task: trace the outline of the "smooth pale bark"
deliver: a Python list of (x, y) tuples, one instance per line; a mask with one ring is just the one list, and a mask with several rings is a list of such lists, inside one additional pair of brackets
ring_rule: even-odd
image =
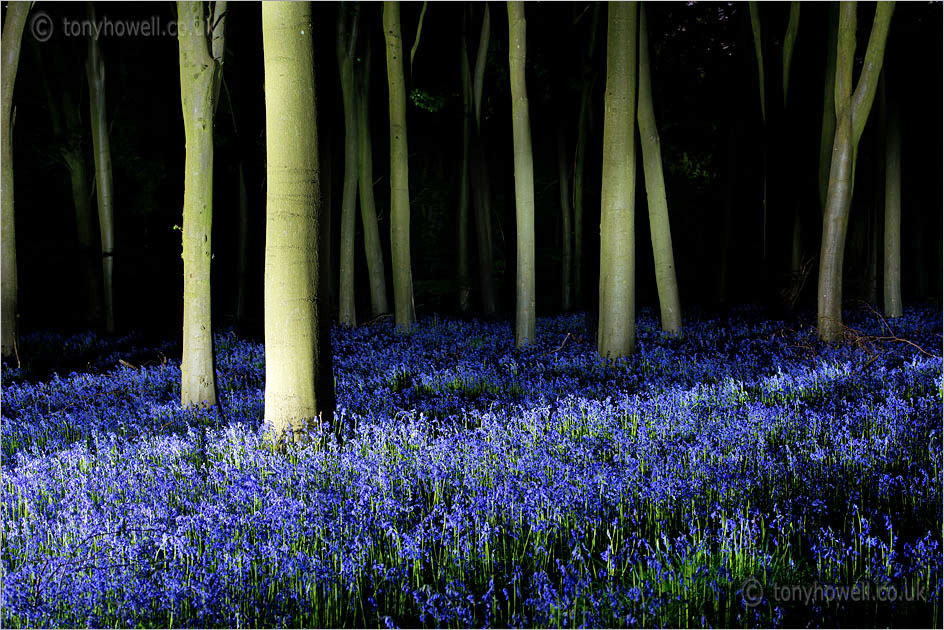
[(901, 282), (901, 152), (900, 111), (896, 101), (893, 97), (888, 104), (887, 133), (885, 147), (885, 198), (884, 249), (884, 311), (887, 317), (900, 317), (902, 313)]
[(217, 405), (212, 332), (211, 283), (213, 186), (214, 145), (213, 140), (214, 101), (216, 74), (220, 69), (208, 48), (203, 2), (179, 1), (177, 5), (181, 98), (186, 144), (182, 238), (183, 244), (184, 288), (183, 341), (181, 371), (181, 406), (198, 404)]
[(23, 32), (31, 2), (10, 2), (5, 17), (0, 45), (0, 113), (0, 122), (3, 126), (0, 161), (0, 199), (2, 203), (2, 216), (0, 222), (2, 249), (0, 260), (2, 267), (2, 279), (0, 325), (2, 340), (2, 358), (17, 357), (17, 279), (15, 237), (12, 135), (13, 127), (12, 100)]
[(600, 3), (594, 2), (588, 44), (584, 62), (580, 104), (578, 114), (577, 136), (575, 152), (574, 191), (574, 237), (573, 290), (575, 303), (580, 307), (583, 303), (582, 281), (583, 277), (583, 238), (584, 178), (587, 138), (590, 132), (590, 105), (594, 74), (592, 64), (597, 36), (599, 19)]
[(632, 353), (635, 344), (634, 243), (635, 161), (634, 143), (636, 110), (636, 60), (637, 2), (615, 2), (609, 4), (606, 61), (606, 89), (604, 103), (604, 125), (601, 206), (600, 279), (599, 299), (598, 352), (602, 357), (614, 359), (627, 356)]
[(672, 334), (677, 334), (681, 325), (681, 314), (665, 188), (663, 173), (660, 140), (655, 119), (652, 95), (647, 31), (644, 5), (639, 6), (639, 72), (638, 109), (637, 116), (645, 178), (651, 239), (660, 306), (662, 329)]
[(789, 86), (793, 52), (798, 30), (800, 15), (800, 1), (793, 0), (790, 5), (790, 11), (784, 39), (782, 57), (782, 91), (784, 108), (786, 108)]
[(517, 238), (516, 277), (516, 306), (515, 335), (516, 347), (521, 348), (535, 341), (535, 270), (533, 165), (528, 102), (525, 75), (526, 47), (526, 25), (524, 3), (509, 1), (507, 7), (509, 26), (509, 70), (512, 106)]
[(468, 233), (470, 190), (470, 147), (473, 113), (471, 75), (467, 51), (466, 22), (464, 14), (460, 47), (460, 74), (463, 108), (462, 125), (462, 148), (457, 226), (457, 262), (458, 308), (461, 313), (467, 313), (471, 307), (471, 283), (469, 269), (469, 237)]
[(341, 213), (341, 228), (339, 278), (339, 323), (343, 326), (356, 326), (354, 269), (355, 229), (358, 182), (358, 150), (357, 109), (353, 66), (356, 47), (359, 13), (358, 7), (342, 4), (339, 9), (337, 28), (337, 55), (342, 93), (345, 135), (344, 172)]
[(411, 76), (413, 71), (412, 69), (414, 60), (421, 38), (422, 29), (423, 29), (424, 20), (427, 8), (427, 1), (424, 0), (420, 14), (416, 33), (413, 45), (410, 52), (410, 60)]
[(358, 85), (357, 100), (357, 117), (358, 145), (357, 149), (360, 204), (362, 225), (364, 232), (364, 243), (368, 272), (371, 314), (373, 318), (390, 311), (388, 304), (385, 281), (385, 271), (373, 189), (372, 153), (369, 111), (369, 92), (371, 57), (371, 44), (368, 38)]
[(836, 58), (838, 19), (838, 2), (830, 2), (828, 9), (826, 63), (825, 70), (823, 110), (820, 145), (818, 178), (820, 205), (821, 209), (825, 209), (829, 179), (831, 158), (836, 125), (835, 91)]
[[(105, 321), (107, 332), (114, 332), (115, 328), (113, 281), (114, 271), (115, 240), (114, 213), (114, 194), (108, 124), (106, 113), (106, 96), (104, 59), (97, 38), (93, 34), (89, 39), (89, 50), (86, 65), (89, 86), (91, 131), (96, 175), (96, 184), (103, 278)], [(89, 19), (94, 23), (96, 19), (93, 4), (89, 3)]]
[(82, 278), (82, 288), (85, 299), (85, 322), (89, 325), (97, 325), (101, 314), (101, 285), (98, 260), (96, 253), (95, 218), (92, 213), (88, 180), (88, 169), (83, 142), (83, 128), (78, 108), (68, 89), (58, 89), (58, 98), (51, 86), (47, 75), (44, 71), (43, 78), (54, 134), (59, 145), (59, 152), (69, 172), (75, 217), (76, 234), (79, 247), (77, 268)]
[(274, 442), (305, 439), (316, 420), (329, 421), (333, 408), (333, 377), (325, 359), (330, 360), (330, 346), (324, 343), (324, 328), (320, 326), (318, 225), (321, 207), (312, 38), (311, 4), (307, 2), (271, 2), (262, 4), (262, 22), (265, 68), (267, 187), (265, 267), (265, 422), (267, 438)]
[(406, 117), (406, 95), (403, 64), (403, 49), (400, 22), (399, 1), (384, 1), (383, 22), (386, 46), (386, 54), (389, 97), (391, 182), (391, 247), (393, 271), (395, 323), (400, 331), (407, 331), (415, 318), (410, 257), (410, 216), (408, 152)]
[(842, 297), (842, 269), (845, 243), (852, 196), (854, 167), (858, 136), (856, 131), (863, 128), (873, 101), (884, 56), (885, 43), (895, 3), (879, 2), (877, 6), (865, 58), (865, 63), (854, 94), (852, 90), (853, 59), (855, 51), (856, 5), (853, 1), (840, 4), (837, 43), (835, 102), (837, 118), (823, 226), (818, 285), (818, 332), (821, 339), (830, 342), (839, 340), (844, 330), (841, 317)]
[(566, 136), (566, 128), (562, 122), (558, 130), (558, 163), (559, 185), (562, 227), (561, 270), (561, 307), (563, 311), (570, 311), (573, 306), (573, 266), (572, 245), (573, 241), (572, 226), (572, 199), (569, 186), (570, 174)]
[(493, 243), (491, 217), (491, 202), (490, 184), (482, 121), (482, 104), (484, 89), (484, 75), (490, 38), (490, 12), (487, 4), (484, 4), (483, 19), (481, 26), (474, 70), (472, 88), (475, 119), (474, 150), (472, 156), (471, 171), (472, 197), (475, 217), (480, 285), (483, 311), (488, 315), (494, 315), (497, 311), (497, 302), (493, 275)]

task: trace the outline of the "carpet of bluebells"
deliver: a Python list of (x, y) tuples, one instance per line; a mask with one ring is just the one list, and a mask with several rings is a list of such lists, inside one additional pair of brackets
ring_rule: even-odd
[[(179, 408), (179, 352), (172, 343), (142, 347), (135, 339), (33, 334), (20, 345), (28, 356), (48, 356), (48, 369), (3, 367), (2, 381), (2, 626), (215, 626), (702, 626), (939, 625), (942, 599), (942, 311), (920, 307), (887, 324), (868, 310), (846, 313), (850, 334), (842, 345), (819, 344), (810, 317), (773, 322), (747, 307), (720, 319), (706, 316), (689, 321), (678, 339), (663, 335), (652, 312), (639, 315), (636, 355), (620, 362), (602, 362), (595, 353), (592, 326), (582, 314), (539, 319), (535, 345), (517, 352), (509, 323), (424, 319), (402, 336), (387, 322), (332, 333), (339, 418), (354, 431), (344, 439), (274, 450), (261, 438), (265, 355), (261, 344), (224, 331), (216, 336), (220, 409)], [(801, 600), (789, 585), (813, 586), (813, 596)], [(859, 602), (836, 589), (857, 585)]]

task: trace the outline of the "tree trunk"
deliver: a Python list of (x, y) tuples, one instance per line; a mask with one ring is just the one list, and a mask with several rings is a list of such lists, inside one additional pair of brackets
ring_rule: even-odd
[(768, 133), (767, 126), (766, 91), (761, 26), (759, 15), (759, 9), (756, 1), (752, 0), (748, 3), (757, 67), (760, 105), (761, 109), (763, 128), (763, 135), (761, 153), (762, 169), (762, 258), (766, 274), (767, 248), (767, 228), (768, 210), (767, 206), (768, 184), (768, 142), (766, 138)]
[(384, 1), (383, 21), (385, 36), (388, 86), (389, 90), (391, 184), (391, 245), (394, 287), (395, 321), (398, 329), (403, 332), (407, 331), (415, 318), (410, 257), (410, 212), (407, 133), (406, 120), (406, 96), (403, 65), (403, 51), (400, 22), (399, 1)]
[(634, 243), (635, 159), (634, 142), (636, 111), (636, 58), (637, 2), (609, 3), (607, 46), (606, 81), (601, 204), (600, 285), (598, 335), (598, 352), (603, 357), (615, 359), (632, 354), (635, 340)]
[(672, 334), (677, 334), (681, 325), (681, 315), (663, 173), (659, 133), (655, 120), (652, 96), (647, 31), (644, 5), (639, 6), (639, 63), (638, 120), (646, 187), (651, 238), (663, 330)]
[(321, 393), (333, 388), (333, 374), (326, 367), (325, 354), (330, 360), (330, 347), (324, 344), (324, 329), (320, 326), (318, 221), (321, 208), (312, 40), (311, 3), (272, 2), (262, 4), (262, 22), (265, 68), (267, 177), (265, 283), (265, 421), (267, 437), (275, 443), (286, 439), (303, 440), (316, 419), (331, 422), (330, 394)]
[(479, 269), (483, 311), (488, 315), (494, 315), (497, 311), (497, 304), (493, 275), (493, 243), (491, 223), (490, 194), (490, 184), (484, 138), (482, 118), (482, 105), (484, 86), (484, 75), (490, 38), (490, 14), (488, 5), (484, 4), (483, 20), (481, 28), (473, 78), (473, 99), (475, 118), (475, 146), (472, 158), (471, 171), (472, 196), (475, 215)]
[[(96, 36), (92, 35), (89, 39), (89, 56), (86, 64), (89, 87), (91, 131), (95, 164), (99, 223), (103, 278), (105, 319), (107, 332), (112, 333), (115, 329), (113, 282), (115, 249), (114, 206), (114, 195), (108, 125), (107, 121), (104, 59)], [(94, 5), (89, 3), (89, 19), (93, 24), (96, 20)]]
[(828, 342), (837, 341), (841, 336), (844, 329), (841, 318), (842, 296), (842, 271), (845, 242), (852, 196), (854, 167), (857, 144), (873, 101), (882, 64), (889, 25), (894, 8), (894, 2), (878, 2), (863, 67), (856, 89), (852, 93), (852, 73), (855, 48), (856, 3), (841, 3), (837, 41), (835, 103), (837, 117), (823, 227), (818, 286), (818, 330), (820, 338)]
[(573, 241), (571, 196), (569, 184), (570, 180), (570, 174), (565, 126), (562, 120), (558, 130), (558, 162), (559, 186), (562, 222), (561, 291), (561, 307), (564, 312), (573, 309), (573, 266), (572, 245)]
[(2, 254), (0, 260), (2, 267), (2, 280), (0, 324), (2, 335), (2, 357), (6, 359), (18, 357), (17, 342), (17, 277), (15, 239), (13, 157), (12, 147), (13, 117), (12, 97), (17, 70), (23, 32), (31, 2), (10, 2), (8, 8), (3, 27), (0, 45), (0, 108), (0, 123), (3, 127), (0, 163), (0, 198), (2, 202)]
[(901, 142), (899, 106), (893, 96), (888, 103), (887, 132), (885, 147), (885, 213), (884, 236), (884, 311), (886, 316), (894, 318), (902, 316), (901, 279)]
[(584, 176), (587, 139), (590, 132), (590, 110), (591, 92), (594, 81), (594, 73), (592, 67), (599, 17), (600, 3), (593, 3), (593, 9), (588, 46), (584, 62), (582, 91), (578, 114), (577, 136), (575, 152), (573, 206), (574, 210), (573, 287), (574, 301), (579, 308), (583, 305), (582, 281), (583, 277), (583, 240)]
[(463, 106), (462, 123), (462, 148), (457, 226), (457, 258), (458, 308), (461, 313), (467, 313), (471, 307), (471, 283), (469, 269), (469, 254), (468, 239), (470, 180), (470, 148), (472, 119), (473, 115), (471, 75), (467, 52), (466, 19), (464, 13), (460, 43), (460, 75)]
[(373, 190), (372, 150), (369, 111), (369, 91), (371, 59), (371, 43), (367, 38), (365, 46), (364, 58), (357, 97), (357, 113), (359, 177), (359, 185), (361, 217), (364, 234), (364, 243), (368, 270), (372, 318), (389, 312), (385, 281), (385, 272)]
[(208, 48), (203, 2), (179, 1), (178, 6), (178, 32), (182, 107), (186, 144), (182, 240), (183, 244), (184, 290), (183, 342), (181, 370), (181, 406), (198, 404), (215, 405), (217, 401), (215, 381), (212, 331), (211, 282), (213, 186), (213, 164), (214, 160), (213, 125), (215, 106), (213, 100), (215, 75), (219, 68)]
[(521, 348), (535, 341), (535, 282), (534, 201), (533, 166), (528, 103), (525, 75), (526, 43), (526, 28), (525, 11), (523, 2), (508, 1), (507, 6), (509, 25), (509, 69), (512, 106), (516, 209), (517, 238), (516, 277), (516, 310), (515, 335), (516, 347)]
[(358, 150), (357, 109), (353, 67), (359, 18), (359, 7), (343, 4), (339, 7), (337, 34), (337, 53), (342, 93), (345, 128), (344, 174), (341, 213), (341, 231), (339, 277), (339, 323), (343, 326), (356, 326), (356, 317), (354, 286), (354, 272), (355, 226), (358, 180)]
[(800, 16), (800, 10), (801, 6), (799, 1), (793, 0), (790, 4), (790, 10), (789, 17), (784, 39), (782, 57), (782, 69), (783, 67), (782, 80), (783, 108), (786, 109), (789, 89), (790, 75), (795, 42), (797, 35)]

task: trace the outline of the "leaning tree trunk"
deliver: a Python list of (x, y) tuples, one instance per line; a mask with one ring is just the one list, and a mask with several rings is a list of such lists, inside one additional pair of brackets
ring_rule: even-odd
[(355, 223), (358, 181), (358, 149), (357, 110), (353, 68), (359, 18), (359, 11), (356, 5), (352, 8), (343, 3), (339, 9), (337, 35), (337, 55), (339, 67), (345, 125), (344, 181), (342, 197), (339, 278), (339, 323), (343, 326), (356, 326), (354, 280)]
[(371, 48), (370, 40), (367, 38), (357, 97), (357, 120), (358, 142), (357, 154), (359, 165), (358, 170), (361, 216), (364, 233), (364, 242), (369, 280), (371, 312), (373, 318), (389, 312), (385, 281), (385, 271), (373, 190), (372, 150), (369, 117), (369, 95)]
[(677, 334), (681, 325), (681, 315), (663, 173), (659, 133), (655, 120), (652, 96), (647, 31), (644, 5), (639, 6), (639, 63), (638, 120), (649, 213), (649, 221), (661, 315), (662, 329), (672, 334)]
[(637, 2), (614, 2), (609, 5), (606, 63), (606, 77), (601, 204), (600, 283), (598, 337), (598, 352), (602, 357), (614, 359), (630, 355), (634, 349), (635, 331), (634, 259), (635, 255), (634, 229), (635, 171), (634, 139), (636, 112), (636, 60)]
[(317, 419), (330, 421), (333, 386), (333, 376), (322, 355), (330, 356), (330, 347), (325, 346), (319, 302), (319, 252), (318, 223), (321, 206), (312, 37), (311, 4), (307, 2), (271, 2), (262, 4), (262, 23), (265, 69), (267, 181), (265, 277), (265, 421), (267, 438), (274, 442), (290, 439), (303, 440)]
[[(179, 1), (178, 6), (178, 31), (181, 96), (186, 146), (182, 240), (183, 244), (184, 288), (183, 344), (181, 370), (181, 406), (200, 404), (217, 405), (212, 332), (211, 285), (213, 185), (214, 148), (213, 141), (214, 101), (216, 74), (221, 70), (219, 60), (214, 59), (208, 45), (203, 1)], [(215, 17), (211, 14), (212, 24), (217, 24)]]
[(561, 307), (563, 311), (570, 311), (573, 306), (573, 262), (572, 245), (573, 241), (571, 196), (569, 184), (570, 180), (570, 173), (567, 146), (566, 128), (562, 120), (558, 130), (558, 167), (561, 214), (562, 240), (561, 263)]
[(825, 209), (829, 180), (832, 151), (836, 128), (835, 88), (838, 17), (838, 2), (829, 2), (827, 24), (827, 43), (824, 88), (824, 100), (819, 154), (818, 189), (821, 209)]
[(587, 138), (590, 132), (590, 105), (594, 73), (591, 69), (597, 37), (600, 3), (593, 3), (593, 9), (588, 46), (585, 58), (577, 127), (577, 135), (575, 152), (573, 206), (574, 211), (573, 286), (574, 300), (579, 308), (583, 305), (582, 281), (583, 277), (583, 238), (584, 178)]
[(471, 285), (469, 269), (468, 223), (469, 219), (470, 175), (470, 148), (472, 117), (472, 97), (471, 74), (468, 62), (465, 14), (463, 16), (462, 34), (460, 40), (460, 74), (463, 108), (462, 125), (462, 148), (457, 226), (457, 262), (458, 308), (461, 313), (467, 313), (471, 307)]
[(524, 3), (509, 1), (507, 5), (509, 25), (509, 69), (512, 104), (515, 183), (517, 239), (515, 346), (521, 348), (535, 341), (535, 271), (533, 166), (528, 103), (525, 75), (526, 41), (526, 25)]
[(400, 22), (399, 1), (384, 1), (383, 21), (386, 44), (387, 73), (389, 93), (391, 185), (391, 247), (393, 270), (395, 320), (398, 330), (407, 331), (415, 318), (410, 257), (410, 213), (406, 111), (406, 99), (403, 63), (403, 51)]
[(885, 147), (885, 211), (884, 244), (884, 311), (887, 316), (893, 318), (902, 316), (901, 279), (901, 142), (899, 106), (894, 96), (888, 101), (887, 132)]
[[(93, 35), (89, 39), (89, 56), (86, 64), (89, 87), (91, 131), (95, 164), (98, 210), (102, 263), (106, 330), (114, 333), (115, 327), (113, 282), (114, 268), (115, 231), (114, 224), (114, 195), (109, 137), (106, 110), (105, 70), (103, 57), (97, 37)], [(89, 18), (94, 24), (95, 18), (94, 5), (89, 2)]]
[(10, 2), (2, 30), (2, 41), (0, 45), (0, 109), (0, 122), (3, 126), (0, 161), (0, 198), (2, 202), (2, 254), (0, 260), (2, 267), (2, 279), (0, 325), (2, 332), (2, 357), (6, 359), (17, 356), (17, 279), (15, 237), (12, 136), (13, 127), (12, 100), (23, 31), (30, 6), (29, 2)]
[(845, 242), (852, 196), (856, 149), (873, 101), (883, 61), (885, 44), (894, 6), (893, 2), (878, 2), (861, 74), (856, 89), (852, 91), (852, 74), (855, 45), (856, 5), (852, 1), (840, 5), (837, 41), (835, 94), (836, 126), (825, 210), (824, 214), (818, 285), (818, 332), (821, 339), (828, 342), (839, 340), (843, 332), (841, 313), (842, 301), (842, 271)]

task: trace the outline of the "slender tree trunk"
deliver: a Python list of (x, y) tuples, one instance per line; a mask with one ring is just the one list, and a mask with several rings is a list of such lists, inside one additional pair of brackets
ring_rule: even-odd
[(398, 330), (407, 331), (415, 318), (410, 257), (410, 213), (406, 111), (406, 96), (403, 65), (403, 51), (400, 22), (399, 1), (384, 1), (383, 23), (386, 43), (386, 53), (389, 94), (391, 182), (391, 245), (394, 287), (395, 320)]
[(460, 43), (460, 75), (463, 106), (462, 127), (462, 149), (457, 227), (457, 256), (458, 308), (461, 313), (467, 313), (471, 307), (471, 283), (469, 269), (468, 225), (469, 218), (470, 178), (470, 147), (473, 113), (471, 75), (467, 50), (466, 21), (464, 13)]
[(782, 68), (783, 66), (782, 81), (783, 106), (786, 110), (789, 88), (790, 76), (794, 47), (798, 31), (801, 4), (798, 0), (793, 0), (790, 4), (790, 10), (788, 22), (784, 38), (782, 57)]
[(517, 347), (521, 348), (534, 342), (535, 336), (534, 199), (533, 166), (528, 103), (525, 75), (526, 43), (526, 25), (524, 2), (509, 1), (507, 5), (509, 25), (509, 69), (512, 104), (515, 182), (517, 237), (516, 306), (515, 338)]
[(17, 279), (15, 237), (12, 135), (14, 125), (12, 100), (23, 32), (31, 2), (10, 2), (5, 17), (0, 45), (0, 113), (0, 122), (3, 126), (0, 161), (0, 198), (2, 202), (2, 223), (0, 227), (2, 234), (2, 254), (0, 258), (2, 269), (0, 328), (2, 332), (2, 355), (4, 359), (18, 356), (17, 345)]
[(884, 311), (887, 316), (893, 318), (902, 316), (901, 279), (901, 151), (900, 112), (897, 102), (894, 97), (888, 102), (887, 134), (885, 146), (885, 213), (884, 236)]
[(607, 47), (606, 80), (601, 208), (600, 281), (598, 351), (601, 356), (614, 359), (627, 356), (632, 353), (635, 343), (634, 238), (635, 163), (634, 144), (636, 109), (636, 60), (637, 2), (620, 2), (609, 4)]
[(221, 69), (208, 48), (207, 33), (203, 2), (179, 1), (178, 6), (178, 32), (182, 107), (186, 142), (183, 220), (184, 304), (183, 341), (181, 372), (181, 406), (198, 404), (215, 405), (217, 401), (215, 383), (212, 329), (211, 288), (213, 177), (214, 152), (213, 137), (215, 74)]
[(885, 44), (894, 6), (893, 2), (878, 2), (863, 67), (855, 92), (852, 91), (852, 73), (855, 48), (856, 3), (841, 3), (840, 9), (837, 42), (835, 105), (837, 118), (823, 227), (818, 286), (818, 333), (823, 340), (829, 342), (838, 340), (844, 331), (841, 317), (842, 297), (842, 271), (845, 242), (852, 196), (854, 167), (857, 144), (873, 101), (883, 61)]
[(475, 216), (479, 270), (483, 311), (488, 315), (494, 315), (497, 311), (497, 303), (493, 275), (493, 242), (491, 222), (491, 203), (490, 184), (484, 137), (482, 115), (482, 105), (484, 89), (484, 75), (490, 38), (490, 13), (488, 5), (484, 4), (483, 20), (481, 28), (472, 84), (475, 119), (475, 147), (473, 152), (471, 169), (472, 196)]
[(342, 200), (339, 278), (339, 323), (344, 326), (356, 326), (356, 317), (354, 286), (354, 270), (355, 228), (358, 176), (358, 150), (357, 109), (353, 66), (359, 18), (359, 7), (342, 4), (339, 10), (337, 37), (337, 53), (342, 91), (345, 126), (345, 164)]
[(561, 289), (561, 307), (564, 312), (573, 309), (573, 264), (572, 245), (573, 241), (571, 196), (569, 184), (570, 176), (566, 134), (566, 127), (562, 120), (558, 130), (558, 162), (559, 184), (562, 224)]
[(655, 119), (652, 97), (647, 31), (644, 5), (639, 6), (639, 65), (638, 120), (648, 204), (650, 229), (661, 314), (662, 329), (672, 334), (677, 334), (681, 325), (681, 315), (664, 180), (663, 175), (660, 140)]
[(390, 312), (388, 304), (385, 282), (385, 272), (373, 190), (372, 152), (369, 111), (369, 91), (371, 59), (371, 44), (368, 38), (366, 42), (357, 97), (357, 113), (359, 177), (359, 185), (361, 216), (364, 233), (364, 243), (368, 270), (372, 318)]
[(768, 142), (766, 138), (768, 133), (767, 126), (766, 92), (762, 37), (758, 6), (756, 1), (752, 0), (749, 3), (749, 9), (756, 61), (759, 86), (759, 95), (763, 127), (764, 127), (761, 153), (762, 167), (762, 258), (766, 269), (767, 251), (767, 226), (768, 210), (767, 206), (768, 184)]
[(275, 443), (286, 439), (303, 440), (316, 420), (330, 421), (333, 399), (333, 375), (326, 366), (325, 355), (330, 359), (330, 347), (324, 344), (324, 328), (320, 326), (318, 221), (321, 207), (312, 38), (311, 4), (307, 2), (272, 2), (262, 4), (262, 22), (265, 68), (267, 177), (267, 206), (265, 280), (265, 421), (267, 437)]

